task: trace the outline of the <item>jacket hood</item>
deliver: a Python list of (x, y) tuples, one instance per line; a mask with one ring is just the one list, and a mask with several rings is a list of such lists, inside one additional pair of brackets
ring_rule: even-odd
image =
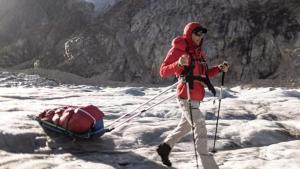
[[(199, 27), (201, 27), (201, 24), (197, 22), (191, 22), (187, 24), (184, 29), (183, 35), (187, 41), (189, 45), (193, 47), (197, 47), (197, 46), (192, 40), (192, 34), (193, 30)], [(201, 41), (199, 46), (202, 46), (203, 40), (202, 38), (202, 41)]]
[(187, 44), (185, 38), (183, 36), (180, 36), (176, 37), (174, 40), (173, 38), (172, 45), (173, 47), (180, 50), (185, 51), (186, 51)]

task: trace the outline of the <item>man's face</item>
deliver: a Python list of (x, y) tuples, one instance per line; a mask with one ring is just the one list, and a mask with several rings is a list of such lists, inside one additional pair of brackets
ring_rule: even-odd
[(200, 43), (203, 37), (203, 33), (201, 32), (195, 32), (193, 33), (192, 34), (192, 40), (196, 45), (200, 45)]

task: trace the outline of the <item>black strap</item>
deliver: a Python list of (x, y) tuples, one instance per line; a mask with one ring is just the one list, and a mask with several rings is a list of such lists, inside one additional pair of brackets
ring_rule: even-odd
[(213, 94), (215, 97), (216, 95), (216, 91), (214, 87), (210, 81), (208, 74), (208, 66), (206, 63), (206, 72), (205, 70), (206, 74), (206, 84), (208, 88)]
[(198, 81), (203, 82), (213, 94), (214, 96), (216, 95), (216, 91), (214, 87), (211, 83), (209, 79), (210, 78), (198, 76), (191, 76), (187, 75), (186, 77), (185, 75), (185, 79), (189, 84), (190, 89), (193, 89), (193, 81), (196, 81), (194, 80)]
[[(208, 66), (205, 60), (203, 59), (194, 59), (192, 56), (191, 63), (189, 66), (185, 66), (183, 71), (182, 72), (180, 76), (183, 77), (185, 77), (185, 79), (189, 84), (189, 88), (192, 89), (193, 89), (193, 81), (196, 80), (203, 82), (208, 88), (212, 93), (215, 97), (216, 95), (216, 91), (214, 87), (211, 83), (208, 74)], [(205, 63), (205, 78), (204, 78), (200, 76), (194, 76), (193, 74), (193, 70), (195, 66), (195, 61), (198, 61), (202, 63)], [(186, 52), (187, 51), (189, 53), (187, 48)]]

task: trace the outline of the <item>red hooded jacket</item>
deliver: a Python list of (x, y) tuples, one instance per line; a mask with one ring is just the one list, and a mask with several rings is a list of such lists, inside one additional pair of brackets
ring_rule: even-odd
[[(196, 27), (201, 27), (200, 23), (192, 22), (185, 25), (183, 36), (176, 37), (172, 42), (172, 48), (168, 52), (160, 68), (160, 73), (161, 77), (167, 77), (173, 75), (179, 77), (183, 71), (183, 67), (178, 66), (178, 61), (180, 57), (184, 54), (189, 54), (189, 65), (193, 56), (194, 59), (200, 59), (206, 60), (202, 49), (203, 38), (199, 45), (196, 45), (192, 40), (192, 32)], [(205, 93), (204, 87), (202, 82), (197, 81), (193, 81), (193, 89), (190, 89), (190, 95), (192, 100), (198, 100), (200, 101), (204, 99)], [(205, 76), (206, 72), (206, 65), (202, 64), (198, 62), (194, 62), (195, 66), (193, 70), (194, 76)], [(187, 89), (185, 83), (180, 82), (177, 87), (177, 94), (179, 98), (187, 99)], [(220, 71), (218, 67), (214, 66), (215, 67), (209, 68), (207, 73), (209, 77), (216, 76)]]

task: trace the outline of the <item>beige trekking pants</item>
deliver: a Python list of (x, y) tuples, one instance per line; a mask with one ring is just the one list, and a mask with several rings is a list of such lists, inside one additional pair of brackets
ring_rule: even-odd
[[(213, 157), (213, 156), (208, 153), (207, 142), (207, 132), (205, 122), (205, 118), (201, 111), (199, 110), (199, 106), (200, 102), (198, 101), (194, 101), (192, 100), (191, 102), (194, 127), (194, 131), (196, 147), (198, 153), (200, 157), (202, 163), (203, 169), (219, 169)], [(189, 105), (188, 101), (183, 99), (178, 98), (177, 100), (180, 106), (182, 113), (181, 119), (178, 125), (167, 137), (164, 141), (166, 143), (172, 147), (183, 137), (189, 132), (191, 131), (191, 119)]]

